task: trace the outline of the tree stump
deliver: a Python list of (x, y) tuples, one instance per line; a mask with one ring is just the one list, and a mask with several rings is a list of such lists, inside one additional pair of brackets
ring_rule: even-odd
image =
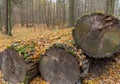
[(79, 81), (80, 75), (80, 71), (79, 67), (78, 62), (74, 56), (73, 56), (65, 50), (66, 49), (55, 47), (51, 47), (53, 48), (48, 49), (44, 55), (42, 57), (39, 64), (40, 64), (39, 69), (39, 70), (41, 73), (41, 75), (45, 81), (50, 82), (50, 84), (75, 84)]
[(120, 26), (120, 21), (116, 18), (114, 16), (100, 13), (92, 13), (94, 14), (86, 15), (80, 18), (77, 22), (75, 26), (75, 29), (73, 31), (73, 37), (78, 48), (81, 48), (86, 55), (94, 58), (99, 58), (110, 57), (114, 55), (112, 54), (116, 54), (115, 53), (120, 51), (120, 28), (119, 24)]
[[(12, 47), (6, 49), (0, 53), (0, 68), (2, 72), (4, 75), (4, 79), (7, 81), (13, 83), (11, 84), (23, 83), (28, 84), (34, 77), (38, 75), (39, 72), (38, 67), (38, 61), (36, 62), (31, 59), (26, 57), (26, 59), (23, 55), (21, 51), (21, 53), (14, 48)], [(24, 52), (27, 50), (29, 49), (27, 47), (25, 51), (23, 47), (22, 50), (24, 50)], [(31, 51), (30, 53), (32, 54)]]

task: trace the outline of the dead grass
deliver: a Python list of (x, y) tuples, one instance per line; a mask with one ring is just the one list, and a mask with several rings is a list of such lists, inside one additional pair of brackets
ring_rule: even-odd
[(13, 36), (9, 36), (4, 34), (1, 32), (0, 33), (0, 51), (1, 51), (6, 48), (6, 47), (10, 45), (14, 42), (24, 40), (24, 41), (32, 39), (36, 39), (40, 37), (42, 34), (46, 34), (51, 33), (49, 32), (54, 30), (49, 30), (46, 28), (36, 28), (38, 27), (32, 28), (33, 27), (28, 28), (24, 27), (16, 26), (14, 27), (12, 32)]

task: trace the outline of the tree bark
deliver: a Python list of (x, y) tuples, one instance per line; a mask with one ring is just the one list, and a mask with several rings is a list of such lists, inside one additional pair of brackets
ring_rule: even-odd
[(12, 34), (11, 29), (12, 31), (12, 19), (11, 15), (12, 11), (12, 5), (11, 0), (8, 0), (8, 35), (11, 36)]
[(114, 14), (114, 12), (115, 0), (106, 0), (106, 13), (110, 14)]
[(73, 27), (74, 25), (74, 0), (69, 0), (69, 21), (68, 25), (69, 27)]
[(38, 61), (35, 62), (31, 59), (25, 59), (23, 55), (19, 52), (13, 48), (8, 48), (6, 49), (0, 53), (0, 68), (2, 72), (4, 75), (4, 79), (13, 84), (22, 83), (29, 84), (29, 83), (33, 78), (37, 76), (39, 72), (38, 71)]
[(5, 6), (6, 10), (5, 9), (6, 13), (4, 14), (6, 14), (5, 19), (6, 19), (5, 26), (6, 24), (5, 29), (5, 34), (8, 34), (8, 0), (5, 1), (6, 4), (6, 8)]
[(0, 31), (2, 31), (3, 22), (2, 21), (2, 11), (0, 6)]
[(11, 19), (11, 10), (12, 12), (11, 4), (11, 0), (6, 0), (6, 24), (5, 22), (6, 25), (5, 30), (5, 34), (8, 34), (10, 37), (12, 35), (11, 30), (12, 30)]

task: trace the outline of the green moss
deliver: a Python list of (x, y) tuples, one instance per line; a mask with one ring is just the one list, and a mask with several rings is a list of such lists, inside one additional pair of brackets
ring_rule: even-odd
[[(52, 44), (54, 45), (52, 46), (48, 49), (53, 48), (55, 47), (64, 49), (64, 50), (73, 56), (76, 56), (75, 50), (71, 47), (66, 44), (54, 43), (56, 44)], [(72, 40), (71, 41), (72, 43)]]
[(72, 56), (76, 56), (75, 51), (72, 49), (65, 48), (65, 51), (72, 55)]
[(63, 37), (61, 36), (60, 36), (55, 39), (61, 39)]
[(63, 47), (62, 44), (58, 43), (53, 44), (53, 48), (54, 47), (62, 48)]
[(29, 83), (28, 78), (27, 76), (23, 82), (24, 84), (28, 84)]
[[(36, 49), (34, 48), (34, 43), (31, 44), (31, 45), (28, 45), (28, 44), (27, 45), (23, 45), (18, 43), (17, 44), (13, 44), (12, 46), (8, 46), (8, 48), (12, 48), (12, 49), (15, 49), (18, 53), (22, 54), (24, 58), (24, 59), (27, 59), (29, 57), (29, 54), (30, 54), (29, 52), (33, 51), (34, 50)], [(28, 52), (28, 51), (30, 51)]]
[(68, 40), (67, 43), (69, 43), (73, 45), (74, 46), (75, 45), (75, 41), (73, 40)]

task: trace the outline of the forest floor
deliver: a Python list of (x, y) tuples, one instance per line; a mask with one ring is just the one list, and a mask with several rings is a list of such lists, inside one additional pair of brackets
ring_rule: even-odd
[[(47, 44), (49, 44), (49, 43), (54, 41), (55, 42), (65, 42), (67, 39), (67, 41), (73, 39), (71, 34), (72, 34), (71, 30), (73, 29), (63, 29), (57, 30), (59, 29), (51, 30), (52, 31), (45, 29), (42, 30), (37, 28), (36, 29), (30, 28), (15, 28), (17, 29), (13, 29), (13, 35), (12, 37), (5, 35), (0, 32), (0, 51), (4, 50), (6, 47), (17, 41), (27, 41), (35, 39), (37, 40), (39, 38), (48, 38), (50, 39)], [(112, 62), (111, 61), (110, 66), (105, 66), (108, 67), (108, 70), (104, 71), (102, 74), (96, 75), (93, 74), (88, 77), (84, 81), (83, 80), (84, 84), (120, 84), (120, 62), (116, 63), (117, 62)], [(50, 84), (44, 81), (39, 77), (35, 77), (37, 78), (33, 79), (33, 81), (31, 81), (31, 84)], [(3, 84), (2, 79), (0, 79), (0, 84)], [(0, 78), (2, 78), (2, 75), (0, 71)], [(8, 83), (3, 83), (6, 84), (10, 84)], [(103, 66), (102, 68), (104, 68)], [(58, 40), (59, 39), (61, 40)]]
[(12, 36), (10, 36), (6, 35), (1, 32), (0, 33), (0, 51), (1, 51), (7, 47), (5, 46), (8, 46), (12, 44), (13, 42), (20, 41), (26, 41), (31, 39), (35, 39), (39, 38), (42, 34), (46, 34), (50, 33), (50, 30), (49, 30), (45, 28), (46, 29), (42, 28), (43, 29), (37, 28), (31, 28), (33, 27), (28, 28), (24, 27), (20, 27), (16, 26), (14, 29), (13, 27)]

